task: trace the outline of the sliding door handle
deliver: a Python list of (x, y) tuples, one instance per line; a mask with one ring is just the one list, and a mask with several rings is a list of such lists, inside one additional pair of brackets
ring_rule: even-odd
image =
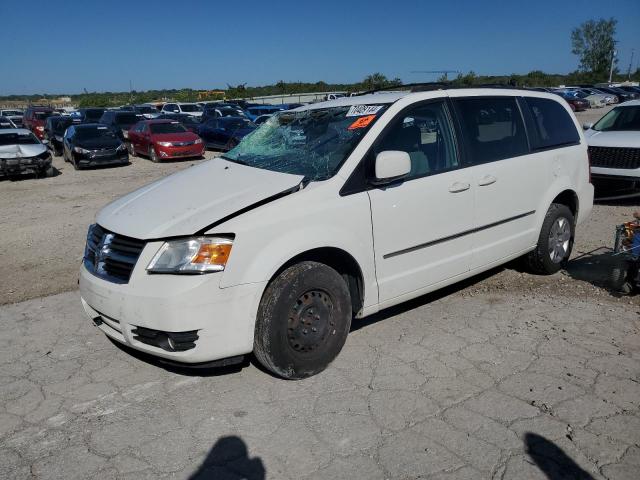
[(478, 185), (481, 186), (487, 186), (492, 184), (496, 182), (497, 178), (491, 175), (486, 175), (481, 179), (479, 180)]
[(462, 192), (467, 190), (471, 187), (469, 183), (460, 182), (456, 182), (449, 186), (449, 192), (454, 193)]

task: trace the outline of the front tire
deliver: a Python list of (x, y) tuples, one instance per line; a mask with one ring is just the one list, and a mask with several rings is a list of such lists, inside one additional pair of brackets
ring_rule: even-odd
[(268, 285), (259, 306), (255, 330), (254, 353), (259, 362), (270, 371), (284, 379), (302, 379), (316, 374), (324, 370), (336, 357), (343, 347), (350, 329), (352, 314), (350, 294), (346, 283), (339, 273), (326, 265), (316, 262), (306, 261), (294, 265), (284, 270)]
[(574, 241), (575, 231), (575, 219), (570, 209), (565, 205), (553, 203), (549, 208), (543, 222), (536, 248), (525, 257), (525, 262), (529, 270), (533, 273), (545, 275), (550, 275), (556, 273), (564, 266), (570, 257)]
[(134, 147), (132, 143), (130, 141), (127, 145), (129, 156), (133, 158), (136, 157), (136, 152)]
[(150, 145), (149, 150), (149, 157), (152, 162), (157, 163), (159, 162), (159, 159), (156, 152), (154, 147)]

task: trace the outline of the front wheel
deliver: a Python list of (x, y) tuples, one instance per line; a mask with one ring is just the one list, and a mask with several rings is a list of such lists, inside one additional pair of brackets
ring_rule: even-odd
[(134, 147), (132, 143), (130, 141), (127, 145), (128, 152), (130, 157), (132, 157), (132, 158), (136, 156), (136, 152)]
[(156, 152), (154, 147), (151, 145), (149, 148), (149, 157), (153, 163), (158, 163), (159, 159)]
[(571, 254), (574, 240), (575, 230), (575, 222), (574, 217), (571, 211), (566, 205), (558, 204), (552, 204), (549, 208), (543, 222), (536, 248), (527, 255), (525, 259), (528, 269), (534, 273), (546, 275), (550, 275), (556, 273), (565, 265)]
[(350, 328), (352, 314), (350, 294), (346, 283), (338, 272), (326, 265), (316, 262), (306, 261), (294, 265), (286, 269), (273, 280), (266, 289), (260, 304), (256, 322), (254, 344), (254, 354), (261, 364), (275, 374), (286, 379), (301, 379), (317, 374), (326, 368), (335, 358), (343, 347)]

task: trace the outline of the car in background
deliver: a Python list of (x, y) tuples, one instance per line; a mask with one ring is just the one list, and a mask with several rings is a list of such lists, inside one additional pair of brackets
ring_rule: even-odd
[(55, 114), (53, 108), (46, 106), (33, 105), (28, 107), (24, 114), (23, 121), (24, 128), (31, 130), (41, 141), (44, 137), (44, 125), (47, 118)]
[(640, 97), (640, 87), (627, 85), (620, 85), (616, 87), (616, 88), (620, 89), (626, 92), (631, 93), (636, 95), (636, 99)]
[(9, 118), (18, 128), (23, 128), (23, 119), (24, 111), (17, 109), (0, 109), (0, 116)]
[(246, 117), (245, 111), (237, 105), (233, 104), (210, 104), (204, 110), (200, 119), (203, 124), (211, 118), (230, 117)]
[(156, 118), (161, 114), (155, 106), (148, 104), (141, 104), (139, 105), (134, 105), (134, 111), (139, 114), (143, 115), (145, 118), (150, 119)]
[(604, 107), (608, 104), (607, 100), (607, 96), (604, 94), (596, 94), (590, 93), (581, 89), (572, 91), (577, 98), (581, 98), (588, 101), (591, 108), (600, 108)]
[(254, 124), (259, 125), (260, 125), (265, 122), (274, 115), (272, 114), (264, 114), (257, 117), (253, 120)]
[(166, 119), (154, 119), (139, 122), (130, 129), (128, 146), (131, 156), (138, 154), (146, 155), (154, 162), (170, 159), (193, 157), (200, 157), (204, 155), (205, 147), (202, 140), (196, 133), (188, 131), (179, 121)]
[(591, 172), (594, 180), (603, 180), (618, 183), (627, 188), (640, 188), (640, 99), (626, 102), (615, 107), (594, 124), (587, 123), (583, 125), (589, 149), (591, 164)]
[(81, 108), (72, 114), (73, 117), (79, 118), (81, 123), (98, 123), (106, 110), (105, 108)]
[(584, 87), (579, 90), (590, 95), (604, 95), (607, 105), (618, 104), (619, 100), (617, 96), (613, 94), (604, 92), (592, 87)]
[(280, 111), (286, 110), (286, 108), (280, 106), (268, 105), (261, 105), (259, 106), (251, 106), (244, 110), (246, 117), (253, 121), (258, 117), (262, 115), (271, 115)]
[(0, 129), (14, 129), (18, 128), (15, 124), (9, 117), (1, 116), (0, 117)]
[(202, 116), (203, 112), (200, 106), (195, 103), (166, 103), (162, 108), (161, 113), (182, 113), (198, 117)]
[(211, 148), (225, 150), (230, 150), (240, 143), (243, 137), (255, 130), (258, 127), (252, 122), (245, 118), (229, 116), (229, 117), (212, 118), (201, 125), (198, 133), (204, 142), (207, 148)]
[(145, 117), (134, 112), (114, 110), (106, 110), (101, 117), (99, 123), (107, 126), (111, 128), (113, 132), (117, 134), (119, 138), (123, 141), (127, 139), (129, 129)]
[(565, 91), (560, 90), (552, 92), (558, 95), (565, 99), (570, 106), (573, 112), (578, 112), (583, 111), (590, 108), (590, 104), (588, 100), (577, 97), (575, 93), (570, 91)]
[(55, 175), (55, 170), (52, 166), (52, 158), (50, 153), (47, 148), (34, 133), (26, 129), (21, 128), (17, 129), (4, 129), (0, 130), (0, 176), (10, 176), (20, 174), (27, 174), (32, 173), (42, 177), (51, 177)]
[(603, 92), (615, 95), (618, 97), (620, 103), (635, 99), (637, 96), (636, 94), (619, 89), (615, 87), (604, 87), (598, 86), (597, 89)]
[(66, 130), (63, 139), (63, 157), (66, 162), (70, 162), (77, 171), (82, 168), (112, 165), (124, 165), (130, 163), (126, 145), (112, 129), (105, 125), (96, 123), (73, 125)]
[(200, 118), (185, 114), (174, 113), (160, 114), (156, 119), (170, 120), (174, 120), (180, 123), (188, 130), (197, 134), (200, 124)]
[(52, 116), (47, 118), (45, 126), (44, 138), (48, 141), (48, 145), (56, 156), (62, 155), (63, 145), (63, 139), (66, 129), (72, 125), (80, 123), (80, 119), (69, 116)]
[(527, 87), (528, 90), (537, 91), (543, 92), (554, 93), (556, 89), (547, 87)]

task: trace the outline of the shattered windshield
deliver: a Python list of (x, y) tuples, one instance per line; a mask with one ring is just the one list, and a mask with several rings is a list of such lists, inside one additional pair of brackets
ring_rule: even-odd
[(256, 130), (247, 136), (233, 149), (225, 154), (223, 158), (253, 167), (286, 173), (303, 175), (309, 180), (324, 180), (332, 177), (369, 129), (386, 109), (388, 105), (356, 105), (306, 110), (297, 112), (289, 111), (279, 113), (271, 117)]

